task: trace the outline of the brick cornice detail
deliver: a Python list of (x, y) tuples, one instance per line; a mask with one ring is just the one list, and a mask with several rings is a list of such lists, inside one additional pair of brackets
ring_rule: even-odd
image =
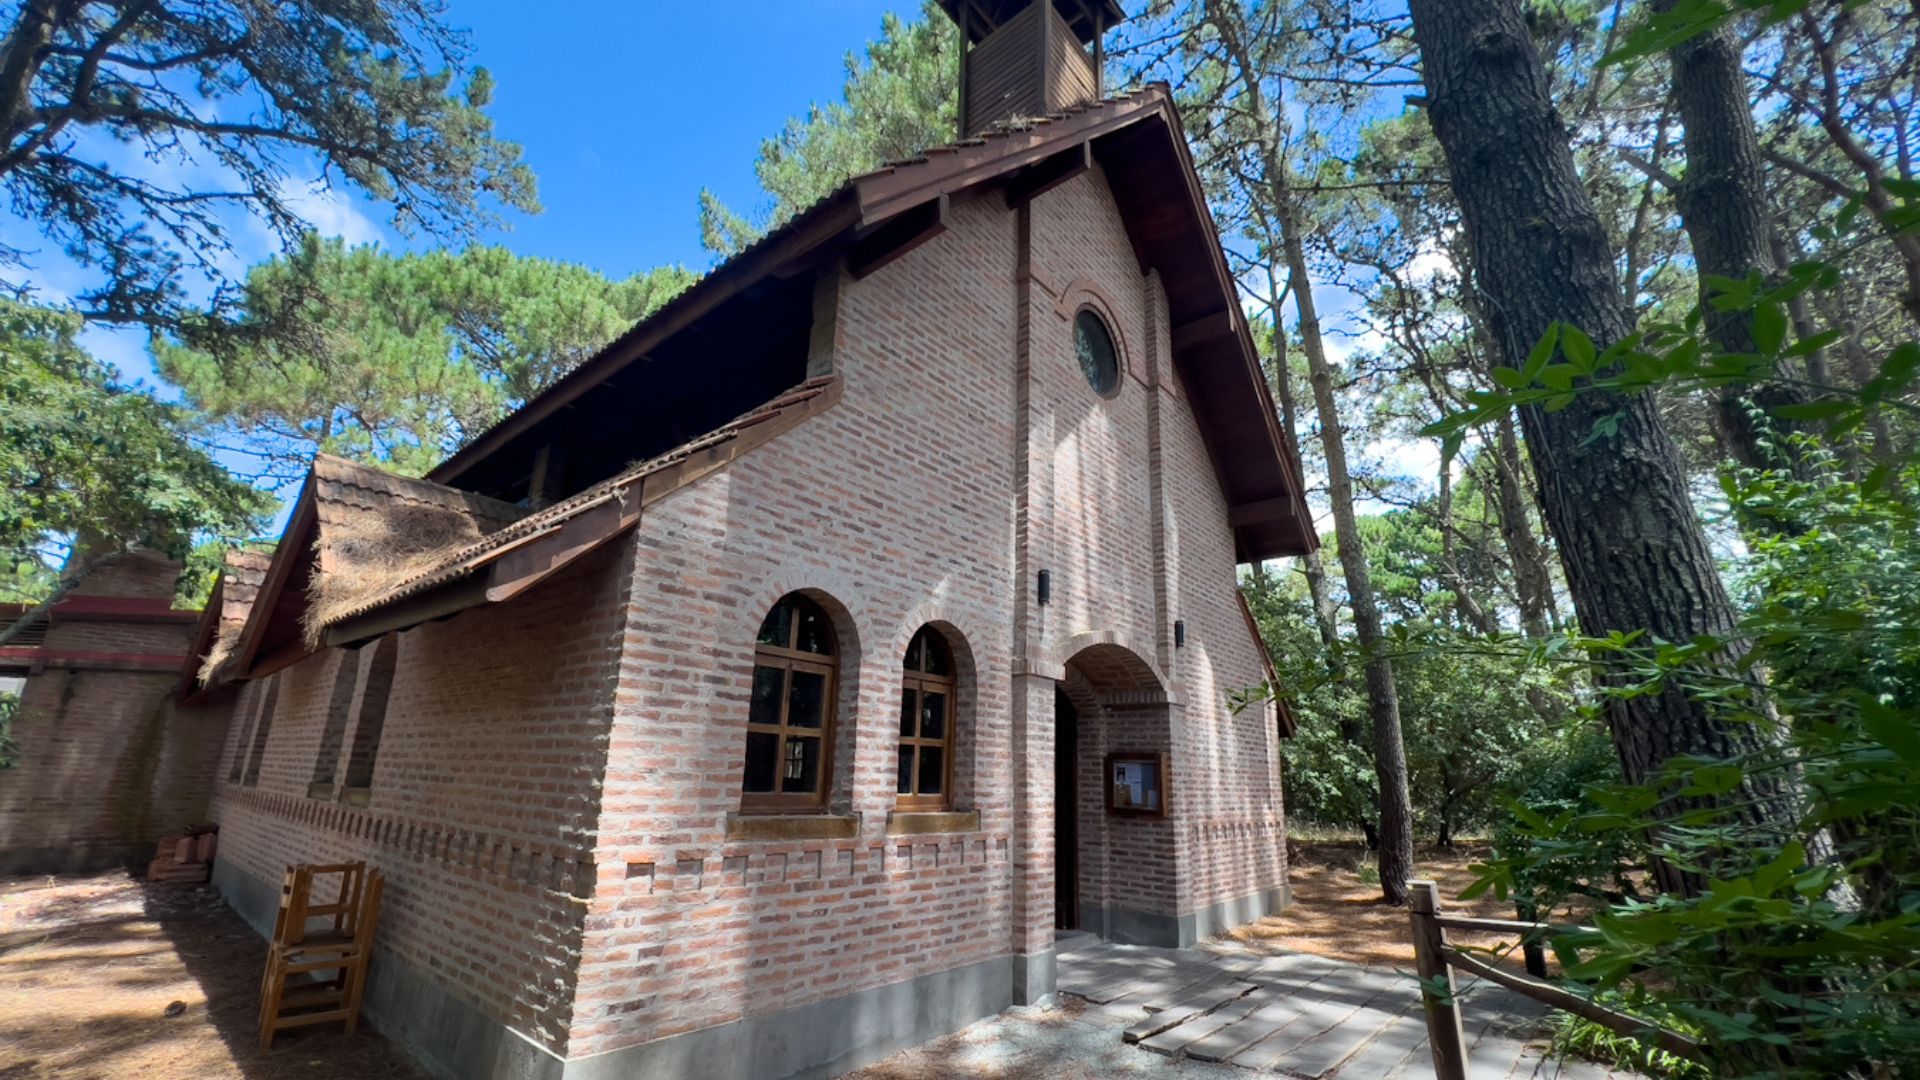
[(220, 801), (291, 822), (364, 840), (391, 851), (393, 855), (450, 869), (473, 872), (496, 887), (558, 893), (583, 899), (591, 896), (597, 878), (592, 850), (561, 845), (546, 846), (465, 829), (409, 821), (400, 815), (379, 813), (343, 804), (237, 786), (224, 783)]

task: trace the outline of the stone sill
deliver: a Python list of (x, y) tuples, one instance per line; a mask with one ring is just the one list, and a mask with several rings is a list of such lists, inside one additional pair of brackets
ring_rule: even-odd
[(352, 806), (365, 807), (370, 804), (371, 788), (360, 788), (350, 787), (342, 790), (340, 797), (340, 801)]
[(897, 811), (889, 814), (885, 833), (890, 836), (900, 836), (974, 832), (980, 829), (980, 815), (978, 811), (917, 812), (912, 811)]
[(853, 838), (858, 835), (860, 819), (858, 814), (766, 815), (734, 812), (729, 814), (727, 821), (726, 840), (731, 841), (839, 839)]
[(334, 788), (332, 783), (328, 781), (311, 783), (306, 794), (309, 799), (331, 800), (334, 795)]

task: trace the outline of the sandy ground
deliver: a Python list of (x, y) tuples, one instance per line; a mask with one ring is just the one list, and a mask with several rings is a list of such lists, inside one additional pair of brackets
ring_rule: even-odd
[(266, 945), (207, 887), (145, 884), (118, 873), (88, 877), (0, 882), (0, 1080), (28, 1078), (178, 1080), (282, 1080), (411, 1080), (424, 1077), (398, 1049), (363, 1026), (350, 1037), (334, 1026), (281, 1035), (270, 1053), (258, 1051), (257, 1007)]
[[(1290, 875), (1294, 903), (1287, 910), (1230, 932), (1231, 940), (1264, 951), (1310, 953), (1348, 962), (1410, 969), (1414, 962), (1408, 911), (1380, 903), (1380, 886), (1363, 882), (1357, 870), (1368, 861), (1365, 846), (1357, 842), (1295, 845)], [(1466, 903), (1456, 898), (1476, 877), (1469, 867), (1489, 854), (1483, 846), (1464, 844), (1451, 849), (1417, 848), (1415, 877), (1437, 881), (1445, 911), (1484, 917), (1515, 919), (1511, 904), (1496, 899), (1491, 892)], [(1450, 939), (1488, 947), (1499, 943), (1499, 937), (1449, 931)]]

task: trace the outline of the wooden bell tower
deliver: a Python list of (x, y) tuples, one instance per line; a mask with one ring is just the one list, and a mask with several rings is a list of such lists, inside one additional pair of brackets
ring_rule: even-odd
[(961, 29), (960, 83), (960, 136), (972, 136), (1008, 119), (1045, 116), (1102, 97), (1102, 39), (1106, 31), (1126, 17), (1116, 0), (941, 0), (941, 5)]

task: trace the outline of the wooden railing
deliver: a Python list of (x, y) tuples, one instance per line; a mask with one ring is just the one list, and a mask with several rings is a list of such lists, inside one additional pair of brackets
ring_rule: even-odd
[[(1639, 1038), (1677, 1056), (1699, 1059), (1701, 1047), (1697, 1040), (1602, 1005), (1532, 976), (1544, 973), (1544, 954), (1537, 946), (1556, 933), (1590, 931), (1591, 928), (1444, 914), (1438, 888), (1433, 881), (1410, 881), (1409, 903), (1417, 970), (1422, 982), (1422, 993), (1436, 1080), (1466, 1080), (1468, 1052), (1453, 976), (1455, 969), (1478, 976), (1543, 1004), (1586, 1018), (1618, 1033)], [(1447, 943), (1447, 929), (1512, 934), (1528, 949), (1529, 976), (1512, 972)], [(1444, 986), (1444, 995), (1436, 992), (1435, 986)]]

